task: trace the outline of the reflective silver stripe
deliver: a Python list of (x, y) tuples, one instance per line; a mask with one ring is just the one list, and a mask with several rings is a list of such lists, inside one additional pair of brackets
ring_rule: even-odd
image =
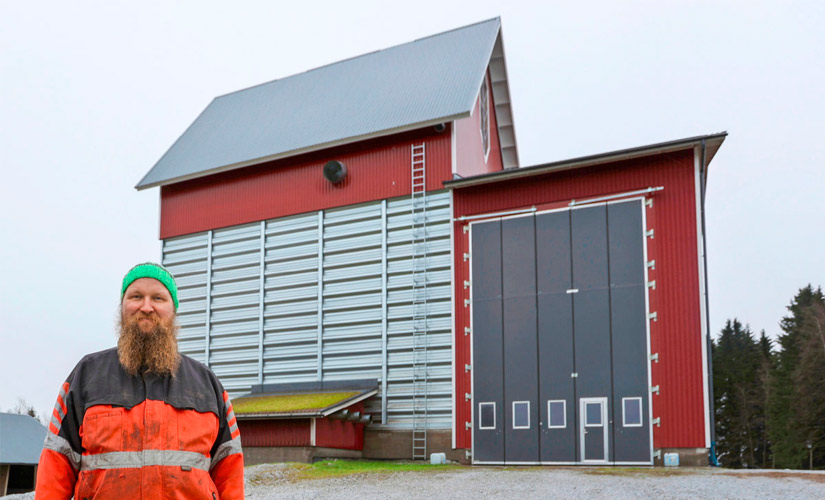
[(54, 425), (58, 432), (60, 431), (61, 427), (62, 421), (57, 418), (56, 416), (52, 415), (52, 417), (50, 423)]
[(227, 411), (227, 422), (231, 422), (231, 421), (235, 420), (235, 423), (230, 426), (230, 433), (233, 434), (238, 431), (237, 421), (235, 417), (234, 410), (230, 400), (227, 397), (226, 402), (228, 410)]
[(242, 453), (242, 450), (240, 437), (238, 437), (220, 445), (211, 461), (210, 470), (218, 464), (222, 460), (228, 456), (238, 453)]
[(208, 471), (210, 464), (210, 459), (202, 454), (194, 452), (174, 450), (144, 450), (133, 452), (114, 452), (91, 455), (83, 455), (81, 459), (81, 470), (111, 469), (122, 468), (140, 468), (146, 466), (187, 466)]
[[(58, 403), (56, 403), (55, 408), (59, 417), (61, 420), (65, 417), (65, 413), (63, 410), (63, 406)], [(65, 400), (63, 400), (64, 405), (66, 404)]]
[[(55, 404), (55, 409), (58, 416), (57, 418), (53, 413), (50, 421), (55, 427), (59, 432), (62, 425), (62, 421), (65, 416), (65, 412), (62, 410), (65, 405), (67, 408), (67, 392), (62, 385), (59, 391), (59, 400)], [(61, 405), (60, 403), (64, 403)]]
[(67, 457), (70, 463), (75, 470), (80, 469), (81, 461), (81, 455), (73, 450), (66, 439), (50, 432), (48, 432), (44, 444), (44, 448), (52, 450)]

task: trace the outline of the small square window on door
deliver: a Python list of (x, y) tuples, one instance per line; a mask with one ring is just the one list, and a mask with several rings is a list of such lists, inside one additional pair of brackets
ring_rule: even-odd
[(561, 429), (566, 428), (566, 400), (548, 400), (548, 428), (553, 429)]
[(483, 402), (479, 404), (479, 430), (496, 429), (495, 414), (495, 402)]
[(603, 426), (602, 415), (602, 403), (598, 402), (587, 402), (584, 404), (585, 408), (585, 426), (588, 427), (592, 426), (599, 427)]
[(623, 427), (643, 427), (642, 406), (642, 397), (630, 397), (622, 399)]
[(530, 420), (529, 411), (530, 401), (515, 401), (512, 403), (513, 411), (513, 429), (530, 429)]

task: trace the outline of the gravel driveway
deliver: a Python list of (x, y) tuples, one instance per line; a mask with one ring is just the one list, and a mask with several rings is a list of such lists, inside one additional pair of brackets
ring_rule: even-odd
[(379, 473), (292, 482), (284, 477), (282, 465), (262, 465), (247, 468), (247, 500), (293, 499), (329, 499), (358, 498), (363, 500), (380, 499), (423, 499), (434, 500), (486, 498), (511, 499), (732, 499), (825, 499), (825, 473), (792, 471), (736, 471), (721, 469), (622, 469), (560, 468), (465, 468), (439, 472), (411, 472)]
[[(768, 470), (738, 471), (719, 469), (683, 469), (509, 468), (487, 467), (465, 468), (428, 472), (403, 472), (362, 474), (324, 479), (291, 480), (291, 466), (280, 464), (267, 464), (246, 468), (247, 500), (304, 499), (335, 499), (356, 498), (360, 500), (409, 499), (445, 500), (452, 499), (611, 499), (766, 499), (796, 500), (825, 498), (825, 472), (781, 471)], [(34, 494), (9, 495), (3, 499), (30, 500)]]

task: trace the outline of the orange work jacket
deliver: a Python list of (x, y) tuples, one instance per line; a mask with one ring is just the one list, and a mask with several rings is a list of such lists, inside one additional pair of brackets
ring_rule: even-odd
[(39, 462), (35, 495), (35, 500), (93, 500), (199, 500), (242, 500), (244, 496), (243, 460), (239, 431), (228, 395), (214, 374), (199, 362), (183, 355), (178, 371), (172, 376), (130, 375), (120, 365), (115, 348), (84, 356), (61, 387)]

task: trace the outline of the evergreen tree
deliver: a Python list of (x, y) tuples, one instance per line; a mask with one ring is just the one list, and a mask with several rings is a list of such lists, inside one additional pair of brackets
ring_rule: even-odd
[(825, 467), (825, 392), (825, 302), (822, 291), (809, 285), (799, 291), (788, 307), (790, 315), (783, 318), (780, 324), (783, 333), (778, 336), (779, 350), (775, 357), (775, 367), (770, 381), (768, 417), (768, 433), (776, 468), (808, 468), (808, 441), (814, 450), (814, 466)]
[(735, 319), (728, 320), (717, 341), (713, 343), (714, 396), (715, 400), (718, 456), (723, 465), (736, 468), (761, 466), (765, 459), (767, 446), (764, 431), (766, 425), (765, 410), (766, 389), (763, 379), (765, 347), (770, 357), (770, 345), (769, 340), (766, 346), (755, 340), (750, 330)]

